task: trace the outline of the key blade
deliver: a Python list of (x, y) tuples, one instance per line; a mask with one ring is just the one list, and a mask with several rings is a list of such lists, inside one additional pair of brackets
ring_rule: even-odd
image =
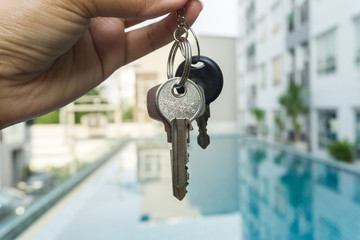
[(189, 175), (187, 171), (188, 154), (187, 150), (188, 146), (189, 131), (189, 127), (190, 123), (187, 119), (175, 119), (171, 121), (172, 137), (172, 148), (171, 152), (172, 166), (173, 195), (178, 199), (181, 200), (184, 198), (187, 192), (186, 188), (188, 184)]
[(206, 149), (210, 143), (210, 138), (208, 134), (207, 133), (207, 125), (208, 119), (210, 116), (210, 109), (208, 104), (206, 104), (206, 108), (204, 113), (196, 119), (197, 125), (198, 125), (199, 133), (197, 139), (198, 144), (201, 148)]

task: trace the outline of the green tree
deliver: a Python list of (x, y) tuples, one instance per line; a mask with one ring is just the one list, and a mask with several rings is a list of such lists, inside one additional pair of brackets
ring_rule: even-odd
[(305, 103), (303, 102), (302, 95), (304, 90), (301, 86), (295, 83), (291, 82), (288, 87), (287, 91), (282, 95), (279, 98), (279, 103), (285, 110), (287, 114), (287, 115), (291, 120), (295, 136), (295, 140), (300, 140), (301, 136), (301, 128), (302, 128), (299, 122), (298, 121), (298, 117), (305, 113), (306, 109)]
[(43, 116), (39, 117), (35, 119), (35, 124), (59, 124), (59, 110), (55, 110), (55, 111), (49, 113)]
[(101, 92), (103, 89), (103, 88), (104, 87), (101, 86), (97, 87), (93, 89), (86, 93), (87, 96), (99, 96)]
[(253, 108), (251, 112), (253, 116), (254, 116), (258, 125), (261, 125), (264, 119), (265, 115), (265, 114), (264, 110), (257, 108)]
[(133, 119), (133, 108), (131, 107), (126, 107), (128, 108), (124, 108), (123, 111), (122, 119), (125, 121), (132, 121)]
[(280, 116), (278, 115), (277, 114), (274, 118), (274, 122), (277, 127), (277, 133), (276, 131), (277, 138), (281, 139), (282, 133), (283, 132), (285, 127), (283, 121), (282, 121)]

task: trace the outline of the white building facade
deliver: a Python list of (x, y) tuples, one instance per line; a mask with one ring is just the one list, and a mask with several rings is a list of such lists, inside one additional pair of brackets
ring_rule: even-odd
[[(264, 110), (265, 116), (263, 125), (265, 138), (272, 141), (279, 139), (279, 135), (287, 141), (294, 139), (294, 133), (292, 125), (284, 110), (279, 103), (279, 97), (284, 93), (291, 82), (298, 83), (304, 90), (303, 99), (307, 110), (299, 119), (301, 126), (301, 139), (307, 143), (307, 149), (316, 154), (325, 155), (327, 143), (336, 140), (348, 140), (360, 147), (360, 2), (353, 0), (338, 1), (332, 0), (273, 0), (264, 2), (259, 0), (239, 0), (239, 8), (241, 25), (238, 43), (238, 103), (239, 127), (244, 133), (257, 123), (251, 113), (251, 109), (258, 108)], [(281, 120), (285, 126), (285, 131), (279, 134), (279, 127), (276, 123), (276, 118)]]
[(359, 150), (360, 137), (359, 132), (360, 128), (360, 60), (360, 13), (360, 2), (355, 0), (346, 0), (342, 1), (328, 0), (311, 1), (311, 60), (314, 66), (311, 70), (311, 89), (312, 93), (311, 112), (311, 122), (314, 127), (312, 133), (312, 148), (318, 151), (322, 151), (326, 143), (333, 140), (348, 140), (356, 144)]

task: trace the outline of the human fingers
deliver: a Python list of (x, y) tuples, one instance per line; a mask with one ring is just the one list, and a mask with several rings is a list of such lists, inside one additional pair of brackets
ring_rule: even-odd
[(129, 28), (136, 25), (141, 23), (145, 21), (144, 20), (132, 19), (126, 19), (125, 22), (125, 28)]
[[(175, 29), (177, 16), (174, 12), (161, 21), (150, 25), (127, 33), (126, 44), (126, 53), (124, 65), (125, 64), (129, 63), (159, 48), (169, 43), (173, 38), (173, 33)], [(202, 9), (202, 4), (197, 0), (190, 0), (185, 7), (186, 9), (186, 13), (187, 25), (190, 26), (192, 25), (200, 13)]]
[(71, 0), (63, 0), (61, 1), (67, 4), (75, 4), (77, 9), (81, 11), (83, 15), (87, 16), (92, 18), (101, 16), (102, 17), (115, 17), (126, 18), (147, 19), (157, 17), (163, 15), (181, 7), (185, 5), (189, 0), (90, 0), (79, 0), (75, 1)]

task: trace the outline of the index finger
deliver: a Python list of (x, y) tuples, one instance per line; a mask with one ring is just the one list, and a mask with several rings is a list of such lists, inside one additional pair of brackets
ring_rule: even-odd
[(99, 17), (116, 17), (125, 18), (146, 19), (158, 17), (175, 10), (185, 5), (189, 0), (76, 0), (78, 1), (63, 0), (66, 2), (70, 2), (71, 4), (75, 4), (78, 9), (86, 16), (90, 18)]

